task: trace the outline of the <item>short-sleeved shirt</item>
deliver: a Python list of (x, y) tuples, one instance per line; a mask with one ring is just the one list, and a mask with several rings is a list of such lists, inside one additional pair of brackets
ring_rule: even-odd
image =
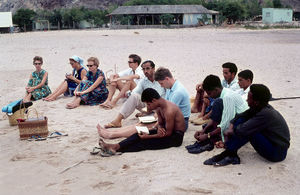
[(157, 81), (151, 82), (147, 77), (143, 77), (145, 78), (141, 79), (137, 86), (133, 89), (132, 93), (135, 93), (142, 94), (143, 91), (148, 88), (152, 88), (156, 90), (159, 94), (160, 96), (164, 98), (165, 96), (166, 90), (163, 88), (161, 86)]
[(233, 91), (237, 91), (241, 89), (238, 83), (238, 81), (235, 77), (234, 81), (233, 79), (230, 84), (224, 79), (222, 81), (222, 83), (221, 83), (224, 88), (228, 88), (232, 90)]
[(171, 89), (167, 89), (165, 99), (172, 102), (178, 106), (182, 112), (182, 113), (185, 119), (186, 118), (190, 117), (191, 109), (189, 96), (187, 91), (183, 85), (178, 81), (176, 80)]
[(138, 79), (134, 79), (134, 81), (137, 85), (139, 81), (145, 77), (145, 76), (141, 67), (139, 65), (135, 71), (132, 70), (134, 69), (129, 68), (122, 71), (118, 73), (119, 77), (129, 76), (132, 75), (136, 74), (139, 75), (140, 78)]
[(230, 124), (230, 120), (231, 120), (238, 114), (243, 112), (249, 108), (247, 102), (237, 93), (231, 90), (232, 89), (223, 88), (221, 93), (220, 98), (222, 98), (223, 102), (223, 107), (222, 118), (220, 124), (217, 126), (221, 128), (221, 133), (223, 141), (224, 141), (224, 137), (223, 135), (224, 131), (228, 128)]

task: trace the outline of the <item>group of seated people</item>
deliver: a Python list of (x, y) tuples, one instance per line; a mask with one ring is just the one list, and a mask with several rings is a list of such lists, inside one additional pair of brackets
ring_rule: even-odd
[[(185, 147), (189, 153), (196, 154), (212, 150), (216, 147), (225, 149), (222, 153), (204, 161), (205, 165), (225, 166), (231, 164), (240, 164), (240, 159), (237, 154), (238, 149), (249, 142), (259, 155), (272, 162), (285, 160), (290, 142), (289, 129), (284, 118), (268, 103), (271, 97), (269, 89), (264, 84), (252, 84), (254, 74), (249, 70), (244, 70), (238, 73), (238, 79), (236, 78), (237, 68), (235, 64), (229, 62), (222, 65), (224, 78), (222, 82), (217, 75), (208, 75), (201, 83), (196, 86), (196, 96), (191, 108), (188, 92), (180, 82), (174, 78), (169, 69), (161, 67), (156, 70), (154, 62), (150, 60), (141, 63), (141, 58), (135, 54), (131, 54), (128, 61), (129, 69), (110, 76), (107, 83), (103, 72), (99, 68), (99, 60), (94, 57), (89, 58), (87, 64), (89, 71), (85, 71), (82, 58), (73, 55), (69, 60), (73, 70), (72, 74), (67, 74), (66, 78), (52, 94), (48, 85), (47, 72), (40, 68), (44, 61), (38, 56), (33, 59), (36, 71), (31, 74), (29, 82), (26, 88), (26, 95), (23, 100), (27, 101), (41, 99), (48, 101), (53, 101), (62, 94), (70, 96), (75, 96), (72, 102), (66, 105), (66, 108), (76, 108), (81, 104), (96, 105), (100, 104), (101, 108), (112, 109), (122, 97), (126, 99), (117, 115), (111, 122), (103, 126), (97, 125), (98, 132), (100, 137), (99, 147), (94, 148), (92, 154), (99, 154), (103, 156), (110, 156), (119, 153), (161, 149), (181, 146), (185, 133), (188, 129), (189, 121), (202, 126), (201, 130), (196, 131), (194, 135), (196, 142)], [(150, 124), (139, 124), (122, 127), (122, 121), (134, 113), (135, 109), (141, 111), (136, 116), (142, 116), (154, 113), (157, 118), (157, 122)], [(101, 138), (110, 139), (123, 137), (126, 139), (116, 144), (108, 144)], [(148, 126), (149, 134), (137, 132), (136, 126), (143, 125)], [(195, 119), (190, 119), (191, 113), (199, 113)], [(121, 90), (115, 98), (116, 89)]]

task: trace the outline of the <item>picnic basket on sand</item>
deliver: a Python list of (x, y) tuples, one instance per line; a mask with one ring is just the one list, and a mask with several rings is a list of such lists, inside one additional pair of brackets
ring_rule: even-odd
[[(23, 119), (25, 118), (25, 114), (26, 108), (24, 107), (22, 108), (10, 115), (11, 114), (7, 114), (9, 121), (10, 126), (14, 126), (18, 124), (17, 118), (18, 119)], [(21, 107), (21, 104), (20, 105)]]
[[(48, 131), (48, 121), (47, 117), (39, 117), (36, 109), (30, 109), (28, 112), (26, 119), (23, 121), (19, 121), (18, 124), (19, 131), (21, 140), (27, 139), (33, 137), (47, 137), (49, 132)], [(34, 118), (28, 118), (30, 112), (34, 110), (36, 114), (36, 117)]]

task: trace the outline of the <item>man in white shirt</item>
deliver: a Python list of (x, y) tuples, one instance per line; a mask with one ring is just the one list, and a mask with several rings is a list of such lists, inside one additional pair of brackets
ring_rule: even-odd
[[(133, 90), (137, 85), (140, 80), (144, 78), (144, 74), (141, 68), (140, 67), (141, 59), (138, 55), (134, 54), (130, 54), (128, 62), (129, 68), (120, 72), (117, 74), (111, 75), (109, 79), (110, 83), (108, 87), (109, 93), (107, 100), (99, 106), (108, 109), (112, 109), (120, 98), (125, 97), (126, 92), (129, 90)], [(113, 99), (116, 89), (120, 89), (120, 93)]]
[(222, 65), (223, 70), (223, 74), (224, 78), (221, 83), (223, 87), (231, 89), (232, 91), (236, 91), (240, 90), (239, 83), (238, 85), (238, 81), (235, 77), (237, 73), (237, 67), (234, 63), (228, 62)]
[(252, 71), (247, 69), (248, 70), (245, 70), (241, 71), (238, 75), (238, 83), (241, 89), (238, 92), (242, 97), (244, 100), (247, 100), (249, 90), (253, 80), (253, 75)]
[(165, 89), (161, 87), (159, 83), (158, 82), (154, 80), (155, 68), (155, 64), (150, 60), (144, 62), (141, 66), (145, 76), (138, 84), (134, 89), (129, 97), (124, 104), (123, 104), (121, 109), (116, 118), (111, 122), (104, 126), (106, 128), (112, 128), (121, 127), (122, 125), (122, 120), (125, 119), (131, 115), (135, 110), (135, 109), (142, 110), (145, 106), (146, 108), (146, 104), (141, 101), (141, 95), (144, 90), (148, 88), (152, 88), (156, 90), (159, 94), (160, 96), (164, 97), (165, 95)]

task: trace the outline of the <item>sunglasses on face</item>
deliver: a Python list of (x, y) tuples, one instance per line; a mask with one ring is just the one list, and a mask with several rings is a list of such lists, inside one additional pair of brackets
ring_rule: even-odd
[(34, 65), (42, 65), (42, 63), (34, 63)]
[(87, 67), (91, 67), (95, 65), (87, 65)]
[(136, 62), (130, 61), (128, 61), (128, 64), (134, 63)]
[(145, 67), (147, 68), (142, 68), (143, 71), (150, 70), (152, 68), (150, 67)]

